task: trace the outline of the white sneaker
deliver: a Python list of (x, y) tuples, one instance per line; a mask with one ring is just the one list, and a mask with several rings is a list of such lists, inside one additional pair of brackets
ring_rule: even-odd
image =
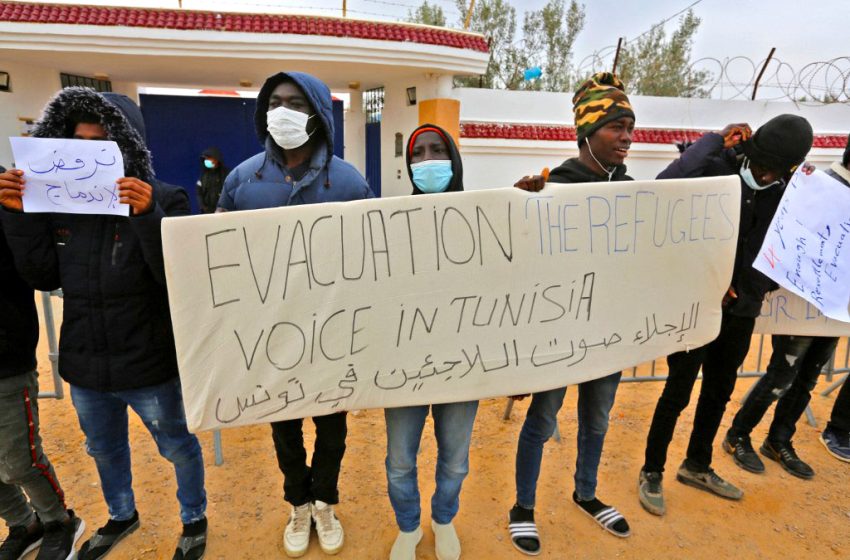
[(404, 532), (400, 531), (392, 547), (390, 554), (390, 560), (415, 560), (415, 554), (417, 546), (423, 537), (423, 533), (420, 526), (416, 530), (409, 532)]
[(440, 524), (432, 519), (431, 525), (435, 536), (435, 550), (437, 560), (459, 560), (461, 553), (461, 547), (459, 539), (452, 523), (444, 524)]
[(284, 548), (287, 555), (291, 558), (296, 558), (304, 555), (308, 548), (310, 540), (311, 526), (311, 505), (308, 503), (303, 505), (291, 507), (290, 517), (284, 532)]
[(315, 523), (320, 546), (326, 554), (331, 555), (338, 553), (342, 549), (344, 542), (344, 531), (342, 526), (335, 514), (333, 506), (319, 500), (316, 500), (311, 506), (311, 512), (312, 518)]

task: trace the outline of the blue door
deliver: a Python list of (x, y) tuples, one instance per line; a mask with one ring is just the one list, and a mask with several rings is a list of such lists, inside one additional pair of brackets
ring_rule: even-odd
[(366, 178), (369, 185), (376, 197), (381, 197), (381, 122), (371, 122), (366, 124)]
[[(208, 147), (215, 146), (221, 150), (225, 165), (231, 169), (262, 150), (256, 135), (254, 123), (255, 99), (225, 97), (200, 97), (157, 95), (140, 95), (140, 102), (147, 130), (147, 144), (153, 155), (153, 166), (159, 179), (185, 188), (189, 194), (193, 213), (199, 212), (195, 188), (201, 172), (200, 153)], [(344, 146), (343, 111), (342, 101), (334, 100), (335, 154), (342, 158)]]

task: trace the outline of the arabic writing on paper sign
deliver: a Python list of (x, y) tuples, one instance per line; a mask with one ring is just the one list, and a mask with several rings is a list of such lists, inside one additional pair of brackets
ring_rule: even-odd
[(823, 172), (817, 171), (809, 176), (799, 172), (793, 177), (774, 216), (754, 267), (790, 291), (807, 300), (828, 317), (849, 323), (850, 284), (846, 275), (850, 269), (850, 217), (850, 189)]
[(17, 167), (23, 171), (26, 184), (23, 199), (24, 212), (45, 212), (91, 214), (129, 215), (129, 205), (120, 204), (116, 183), (124, 174), (123, 158), (115, 142), (87, 140), (31, 138), (10, 138)]

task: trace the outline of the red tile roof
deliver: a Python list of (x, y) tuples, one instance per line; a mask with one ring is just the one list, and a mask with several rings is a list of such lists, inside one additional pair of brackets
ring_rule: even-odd
[[(521, 140), (576, 141), (575, 127), (564, 125), (540, 125), (486, 122), (463, 122), (461, 126), (461, 136), (467, 138), (483, 138)], [(686, 129), (657, 129), (639, 128), (634, 130), (633, 143), (672, 144), (682, 141), (696, 141), (705, 131)], [(847, 137), (840, 135), (815, 135), (813, 147), (820, 148), (844, 148), (847, 143)]]
[(0, 1), (0, 22), (40, 23), (161, 28), (184, 30), (208, 30), (236, 32), (313, 35), (406, 42), (451, 47), (489, 53), (487, 42), (482, 36), (458, 31), (405, 24), (314, 16), (225, 13), (200, 11), (96, 6), (59, 5)]

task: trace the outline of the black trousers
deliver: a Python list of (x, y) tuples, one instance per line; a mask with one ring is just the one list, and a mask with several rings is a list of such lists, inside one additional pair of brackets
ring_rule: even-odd
[(811, 392), (816, 385), (821, 372), (836, 348), (838, 337), (814, 337), (779, 335), (773, 335), (772, 340), (773, 351), (765, 374), (754, 386), (751, 393), (734, 419), (729, 433), (734, 436), (748, 436), (756, 425), (760, 422), (770, 406), (778, 400), (768, 435), (768, 441), (777, 444), (786, 444), (790, 442), (796, 430), (796, 424), (811, 400)]
[(737, 371), (748, 354), (755, 318), (739, 317), (724, 312), (720, 332), (716, 339), (704, 346), (687, 352), (678, 352), (667, 357), (669, 375), (662, 394), (657, 404), (647, 439), (644, 469), (648, 472), (663, 472), (669, 446), (680, 414), (688, 406), (693, 388), (699, 372), (702, 367), (703, 377), (687, 454), (687, 460), (690, 468), (700, 471), (707, 471), (711, 463), (713, 442), (737, 379)]
[(347, 424), (347, 414), (343, 412), (319, 417), (312, 417), (316, 430), (316, 436), (311, 465), (307, 465), (307, 456), (303, 438), (303, 419), (297, 419), (271, 423), (274, 444), (279, 467), (284, 476), (284, 499), (294, 506), (299, 506), (315, 500), (320, 500), (329, 504), (339, 503), (338, 482), (342, 459), (346, 448)]
[(843, 385), (840, 390), (833, 407), (828, 427), (834, 430), (850, 433), (850, 378)]

